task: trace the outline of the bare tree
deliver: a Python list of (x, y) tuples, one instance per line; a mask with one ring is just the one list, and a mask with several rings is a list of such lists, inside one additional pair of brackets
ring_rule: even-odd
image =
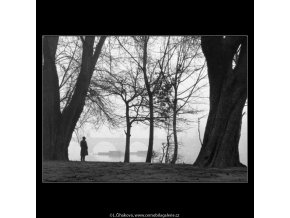
[(165, 164), (166, 163), (170, 163), (172, 159), (172, 155), (174, 150), (174, 142), (172, 138), (173, 134), (172, 129), (172, 117), (167, 114), (163, 114), (164, 118), (162, 118), (162, 126), (159, 127), (162, 127), (166, 132), (166, 142), (163, 142), (161, 148), (162, 152), (160, 155), (160, 163), (163, 163), (163, 159)]
[[(171, 163), (175, 163), (177, 161), (178, 153), (178, 139), (177, 135), (178, 129), (178, 121), (183, 124), (190, 120), (183, 118), (178, 118), (178, 116), (186, 114), (194, 114), (199, 112), (199, 111), (190, 107), (191, 100), (199, 98), (199, 93), (207, 84), (202, 82), (206, 76), (204, 72), (204, 62), (202, 61), (203, 57), (201, 54), (200, 45), (200, 41), (198, 37), (173, 37), (174, 42), (170, 45), (165, 59), (167, 63), (162, 70), (163, 74), (162, 80), (160, 80), (159, 88), (159, 92), (157, 96), (161, 111), (160, 113), (172, 118), (172, 128), (174, 140), (174, 151)], [(189, 81), (193, 83), (189, 86), (183, 85)], [(182, 131), (181, 126), (178, 131)]]
[(130, 162), (130, 144), (131, 128), (133, 123), (140, 120), (139, 116), (140, 108), (142, 104), (143, 100), (143, 94), (145, 90), (139, 82), (140, 78), (140, 71), (136, 70), (137, 71), (131, 70), (127, 71), (123, 71), (116, 73), (104, 70), (105, 74), (99, 79), (100, 83), (99, 84), (91, 83), (100, 87), (105, 91), (112, 94), (120, 97), (125, 106), (125, 116), (118, 116), (122, 119), (125, 118), (126, 122), (126, 131), (124, 130), (126, 137), (126, 142), (124, 162)]
[[(133, 38), (134, 42), (134, 46), (137, 54), (137, 59), (125, 46), (126, 42), (122, 42), (118, 39), (121, 47), (129, 54), (131, 58), (137, 65), (139, 69), (143, 74), (143, 78), (145, 86), (148, 99), (147, 103), (149, 108), (149, 139), (148, 150), (146, 158), (146, 162), (150, 163), (151, 161), (153, 148), (154, 134), (154, 104), (153, 100), (160, 80), (162, 76), (161, 70), (166, 62), (164, 62), (168, 47), (167, 45), (163, 52), (163, 56), (158, 60), (154, 59), (148, 55), (149, 36), (137, 36)], [(168, 44), (169, 46), (169, 37), (168, 39)]]
[(76, 124), (83, 110), (87, 93), (92, 75), (93, 74), (95, 65), (99, 57), (101, 50), (107, 36), (101, 36), (97, 44), (94, 49), (95, 36), (91, 36), (81, 37), (82, 45), (82, 53), (80, 70), (74, 87), (72, 87), (73, 91), (69, 102), (61, 112), (60, 103), (59, 80), (56, 65), (56, 54), (59, 38), (58, 36), (44, 36), (43, 39), (43, 160), (68, 160), (68, 147)]
[[(58, 48), (56, 54), (56, 66), (59, 79), (60, 105), (61, 112), (69, 105), (71, 100), (80, 71), (81, 66), (82, 50), (82, 46), (81, 37), (70, 37), (67, 36), (59, 38)], [(74, 129), (74, 133), (78, 143), (81, 136), (85, 135), (86, 129), (88, 125), (97, 131), (100, 126), (107, 124), (109, 128), (113, 128), (117, 127), (119, 123), (118, 120), (113, 112), (115, 108), (114, 105), (101, 89), (96, 89), (92, 90), (90, 82), (84, 107), (79, 119)], [(102, 51), (99, 57), (98, 62), (96, 66), (103, 64), (105, 60), (107, 53), (107, 49), (108, 45), (104, 44)], [(99, 75), (96, 73), (92, 75), (92, 80)]]

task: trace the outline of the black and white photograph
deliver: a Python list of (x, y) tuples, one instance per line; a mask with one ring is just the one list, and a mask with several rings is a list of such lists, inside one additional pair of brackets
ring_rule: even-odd
[(289, 2), (285, 0), (269, 1), (221, 1), (203, 2), (199, 1), (133, 2), (96, 1), (92, 2), (40, 1), (31, 0), (23, 1), (0, 1), (1, 46), (0, 53), (1, 133), (0, 184), (0, 217), (25, 218), (45, 217), (54, 218), (77, 217), (104, 218), (128, 217), (181, 218), (226, 217), (288, 218), (290, 214), (288, 203), (290, 194), (289, 157), (289, 77)]
[(42, 40), (42, 143), (42, 180), (49, 183), (53, 182), (150, 183), (244, 183), (248, 182), (247, 165), (248, 151), (247, 134), (248, 36), (244, 35), (84, 35), (43, 35)]

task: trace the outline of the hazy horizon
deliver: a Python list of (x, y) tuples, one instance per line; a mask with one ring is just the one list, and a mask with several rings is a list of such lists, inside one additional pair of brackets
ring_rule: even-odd
[[(124, 162), (124, 156), (117, 157), (113, 157), (102, 155), (93, 155), (93, 152), (90, 152), (92, 150), (96, 153), (100, 152), (117, 151), (125, 152), (125, 135), (123, 130), (111, 130), (104, 126), (97, 131), (91, 129), (85, 134), (88, 144), (89, 150), (89, 154), (86, 158), (87, 161), (99, 161)], [(195, 161), (201, 147), (198, 137), (197, 124), (194, 127), (182, 133), (179, 133), (178, 138), (182, 144), (179, 149), (179, 153), (182, 157), (180, 162), (191, 164)], [(130, 152), (143, 151), (147, 151), (149, 135), (149, 129), (147, 126), (137, 125), (132, 128)], [(244, 115), (239, 145), (240, 161), (247, 166), (247, 115)], [(70, 142), (69, 151), (69, 160), (80, 161), (80, 147), (75, 136)], [(158, 152), (161, 152), (161, 142), (165, 142), (166, 136), (165, 131), (155, 127), (154, 141), (154, 145), (153, 149)], [(131, 154), (130, 159), (131, 162), (145, 162), (145, 156), (141, 158)], [(201, 138), (203, 138), (204, 127), (206, 123), (206, 119), (201, 120)], [(116, 141), (118, 138), (120, 142), (110, 142), (110, 138)], [(143, 142), (134, 141), (136, 139), (143, 139)], [(92, 143), (92, 139), (97, 141)]]

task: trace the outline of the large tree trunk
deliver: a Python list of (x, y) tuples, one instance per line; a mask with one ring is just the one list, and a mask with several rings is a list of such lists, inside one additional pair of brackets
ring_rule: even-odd
[[(63, 110), (62, 114), (58, 113), (55, 111), (50, 115), (54, 116), (58, 115), (57, 118), (57, 126), (51, 125), (54, 124), (46, 119), (43, 120), (43, 125), (46, 126), (47, 125), (54, 129), (52, 132), (48, 132), (46, 127), (44, 130), (44, 135), (53, 135), (52, 140), (46, 142), (44, 138), (44, 159), (57, 160), (68, 160), (68, 147), (76, 124), (83, 110), (85, 104), (85, 100), (90, 82), (94, 69), (94, 67), (97, 61), (106, 37), (102, 35), (94, 53), (93, 48), (95, 37), (94, 36), (87, 36), (84, 41), (83, 45), (82, 60), (81, 68), (79, 76), (77, 80), (75, 90), (72, 97), (71, 101), (67, 107)], [(48, 80), (44, 78), (43, 82), (45, 86), (52, 87), (49, 91), (43, 93), (43, 101), (45, 102), (47, 97), (52, 94), (49, 92), (58, 93), (58, 99), (54, 99), (58, 102), (58, 108), (59, 106), (59, 101), (58, 80)], [(46, 49), (49, 50), (51, 45), (45, 46), (45, 42), (50, 40), (51, 36), (44, 38), (44, 67), (47, 63), (50, 67), (50, 69), (55, 69), (55, 71), (51, 71), (54, 75), (52, 76), (57, 77), (57, 71), (56, 73), (55, 63), (50, 61), (45, 61), (48, 60)], [(46, 114), (54, 105), (47, 103), (46, 107), (43, 107), (43, 113)], [(44, 72), (45, 75), (45, 69)]]
[(131, 133), (130, 135), (131, 129), (131, 125), (129, 115), (129, 106), (130, 105), (126, 104), (126, 118), (127, 132), (125, 132), (126, 134), (126, 141), (125, 154), (124, 161), (125, 163), (129, 163), (130, 161), (130, 139)]
[(46, 160), (53, 159), (55, 155), (55, 144), (57, 135), (57, 131), (61, 114), (60, 111), (60, 98), (58, 88), (58, 77), (56, 68), (55, 63), (55, 57), (58, 41), (58, 36), (53, 36), (49, 37), (43, 37), (43, 61), (44, 59), (43, 68), (43, 82), (42, 80), (43, 88), (42, 92), (43, 106), (43, 159)]
[[(219, 36), (215, 37), (210, 36), (208, 37), (202, 37), (202, 49), (207, 61), (210, 90), (210, 110), (203, 141), (203, 145), (194, 165), (202, 167), (232, 167), (243, 166), (239, 160), (239, 153), (238, 148), (240, 136), (242, 113), (247, 97), (247, 41), (246, 37), (231, 36), (224, 38)], [(232, 68), (233, 57), (237, 52), (239, 46), (241, 46), (239, 57), (236, 67)]]
[(57, 147), (57, 158), (55, 159), (62, 160), (68, 160), (68, 147), (76, 124), (83, 110), (85, 104), (85, 100), (90, 81), (92, 76), (93, 70), (92, 60), (93, 54), (93, 46), (95, 37), (91, 36), (90, 37), (86, 37), (83, 46), (82, 60), (81, 69), (71, 101), (67, 107), (63, 110), (60, 124), (58, 134), (56, 145)]
[(154, 133), (154, 117), (153, 100), (153, 96), (151, 95), (149, 95), (149, 101), (150, 117), (150, 121), (149, 138), (149, 142), (147, 154), (146, 161), (147, 163), (151, 163), (152, 156), (153, 150)]

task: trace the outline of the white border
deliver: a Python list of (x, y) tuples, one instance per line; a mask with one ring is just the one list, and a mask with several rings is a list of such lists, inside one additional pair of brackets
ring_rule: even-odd
[(0, 52), (1, 68), (0, 72), (1, 82), (0, 86), (1, 102), (0, 112), (1, 114), (0, 124), (1, 140), (1, 147), (0, 170), (1, 174), (0, 187), (0, 217), (31, 218), (36, 217), (36, 53), (36, 1), (24, 1), (17, 0), (13, 1), (0, 1), (0, 20), (1, 32), (0, 37), (1, 47)]

